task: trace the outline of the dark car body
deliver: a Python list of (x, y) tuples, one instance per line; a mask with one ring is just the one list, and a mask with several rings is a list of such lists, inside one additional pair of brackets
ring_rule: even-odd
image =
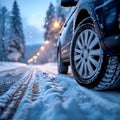
[(63, 61), (67, 63), (71, 62), (70, 61), (70, 47), (72, 39), (73, 33), (73, 21), (74, 17), (75, 13), (74, 15), (76, 8), (72, 8), (69, 14), (69, 15), (66, 20), (60, 32), (60, 37), (58, 43), (58, 50), (60, 46), (61, 52), (61, 56)]
[[(68, 67), (68, 65), (71, 65), (72, 71), (74, 76), (78, 83), (79, 83), (89, 88), (102, 89), (112, 88), (113, 83), (102, 85), (106, 82), (104, 82), (100, 85), (104, 87), (98, 87), (102, 80), (103, 81), (107, 81), (107, 79), (103, 80), (106, 75), (106, 72), (110, 74), (112, 74), (110, 72), (112, 69), (112, 64), (116, 65), (116, 68), (113, 74), (116, 75), (116, 71), (119, 75), (116, 77), (118, 77), (118, 81), (114, 80), (116, 83), (116, 87), (120, 81), (120, 70), (118, 70), (120, 66), (119, 67), (120, 55), (120, 1), (118, 0), (76, 0), (78, 1), (70, 0), (61, 0), (61, 5), (65, 7), (71, 7), (71, 10), (60, 32), (60, 35), (58, 41), (57, 47), (58, 65), (58, 73), (67, 73)], [(79, 35), (80, 34), (85, 31), (84, 28), (87, 28), (86, 30), (92, 30), (94, 31), (90, 33), (95, 35), (96, 37), (96, 34), (98, 39), (99, 37), (99, 42), (100, 48), (102, 52), (101, 53), (100, 59), (103, 59), (97, 64), (101, 64), (96, 68), (91, 58), (98, 59), (96, 55), (92, 57), (89, 59), (86, 54), (90, 55), (89, 54), (90, 50), (85, 46), (84, 49), (85, 49), (81, 56), (83, 57), (83, 58), (79, 60), (85, 59), (85, 68), (89, 60), (90, 60), (90, 64), (92, 65), (87, 66), (87, 71), (84, 67), (85, 70), (81, 72), (81, 68), (80, 68), (82, 64), (78, 66), (75, 59), (75, 50), (77, 45), (73, 44), (78, 44), (77, 40), (76, 40)], [(94, 72), (94, 76), (90, 71), (89, 66), (90, 66), (91, 70), (95, 68)], [(84, 73), (83, 75), (83, 72), (87, 72), (88, 76), (85, 77)], [(113, 63), (111, 59), (116, 59)], [(108, 67), (111, 69), (107, 71)], [(112, 80), (112, 76), (111, 78), (110, 82)], [(105, 73), (104, 75), (102, 74)], [(88, 24), (88, 28), (87, 27)]]
[(71, 62), (70, 61), (70, 46), (72, 38), (72, 34), (73, 35), (78, 24), (83, 20), (88, 17), (90, 17), (93, 19), (96, 30), (101, 42), (102, 47), (106, 54), (111, 55), (111, 54), (113, 55), (120, 54), (120, 1), (118, 0), (96, 0), (79, 0), (76, 6), (72, 8), (60, 32), (60, 38), (58, 42), (58, 50), (60, 46), (61, 48), (61, 56), (63, 61), (67, 63)]

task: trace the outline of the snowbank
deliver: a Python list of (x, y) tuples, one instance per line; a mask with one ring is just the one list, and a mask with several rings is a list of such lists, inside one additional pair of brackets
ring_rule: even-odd
[(23, 63), (13, 62), (0, 62), (0, 73), (2, 71), (14, 69), (20, 67), (25, 66), (27, 65)]

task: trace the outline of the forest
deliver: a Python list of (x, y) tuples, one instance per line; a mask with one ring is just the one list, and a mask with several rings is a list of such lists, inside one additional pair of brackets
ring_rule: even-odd
[[(26, 41), (24, 33), (24, 28), (23, 24), (24, 22), (21, 16), (20, 9), (19, 5), (16, 0), (13, 3), (12, 10), (10, 11), (8, 11), (6, 7), (0, 5), (0, 47), (0, 61), (5, 61), (20, 62), (24, 62), (25, 57), (27, 56), (26, 53), (25, 49), (26, 47), (25, 41)], [(51, 2), (49, 5), (48, 9), (46, 12), (46, 16), (44, 22), (45, 20), (43, 27), (45, 31), (44, 32), (44, 42), (42, 46), (40, 46), (40, 48), (38, 52), (32, 57), (28, 60), (28, 64), (29, 63), (35, 64), (33, 63), (41, 64), (51, 62), (56, 62), (57, 54), (57, 42), (59, 38), (59, 34), (60, 30), (64, 23), (66, 18), (66, 16), (69, 11), (69, 9), (62, 8), (60, 5), (60, 1), (61, 0), (57, 0), (57, 1), (59, 4), (55, 5)]]

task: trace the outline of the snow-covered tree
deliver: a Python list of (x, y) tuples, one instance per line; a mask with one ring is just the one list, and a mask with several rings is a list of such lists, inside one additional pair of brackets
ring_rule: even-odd
[(53, 4), (51, 2), (50, 4), (46, 14), (45, 22), (44, 27), (45, 31), (44, 38), (46, 40), (50, 40), (51, 41), (52, 40), (54, 36), (53, 35), (53, 31), (52, 33), (51, 26), (52, 28), (51, 24), (54, 19), (55, 15), (55, 8)]
[[(24, 58), (25, 54), (25, 43), (23, 30), (21, 17), (20, 16), (20, 12), (19, 7), (16, 0), (15, 0), (13, 4), (13, 6), (11, 14), (10, 29), (11, 29), (10, 36), (10, 42), (8, 50), (10, 53), (8, 57), (9, 60), (11, 60), (11, 57), (9, 56), (12, 56), (12, 60), (17, 61), (19, 61)], [(16, 56), (16, 55), (13, 54), (20, 54)]]
[(1, 60), (4, 61), (6, 60), (6, 45), (9, 35), (8, 37), (9, 23), (9, 14), (6, 8), (4, 7), (2, 7), (0, 11), (1, 11), (0, 14), (0, 50)]
[(55, 62), (57, 58), (57, 48), (56, 46), (58, 39), (59, 32), (65, 20), (65, 18), (66, 14), (64, 10), (60, 5), (60, 4), (56, 6), (54, 6), (51, 2), (48, 9), (48, 10), (46, 14), (44, 29), (45, 28), (44, 40), (46, 41), (47, 39), (49, 42), (49, 44), (43, 46), (45, 47), (44, 51), (39, 59), (40, 64), (41, 63), (48, 62)]
[[(2, 40), (1, 29), (0, 30), (0, 62), (2, 59)], [(1, 3), (0, 6), (0, 29), (1, 27), (1, 16), (2, 18), (1, 13)]]

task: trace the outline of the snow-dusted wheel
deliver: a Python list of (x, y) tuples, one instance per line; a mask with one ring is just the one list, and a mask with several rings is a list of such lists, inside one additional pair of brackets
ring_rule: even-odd
[(102, 50), (99, 38), (97, 34), (93, 25), (88, 23), (87, 24), (79, 25), (78, 26), (74, 35), (73, 40), (71, 46), (71, 58), (70, 56), (71, 67), (73, 74), (78, 83), (82, 84), (82, 85), (87, 87), (101, 90), (106, 89), (113, 88), (120, 85), (120, 66), (119, 62), (118, 57), (115, 56), (111, 57), (104, 55), (104, 51)]
[(58, 52), (57, 59), (57, 63), (58, 73), (63, 74), (67, 74), (68, 70), (68, 65), (64, 64), (61, 58), (61, 55), (59, 51)]

